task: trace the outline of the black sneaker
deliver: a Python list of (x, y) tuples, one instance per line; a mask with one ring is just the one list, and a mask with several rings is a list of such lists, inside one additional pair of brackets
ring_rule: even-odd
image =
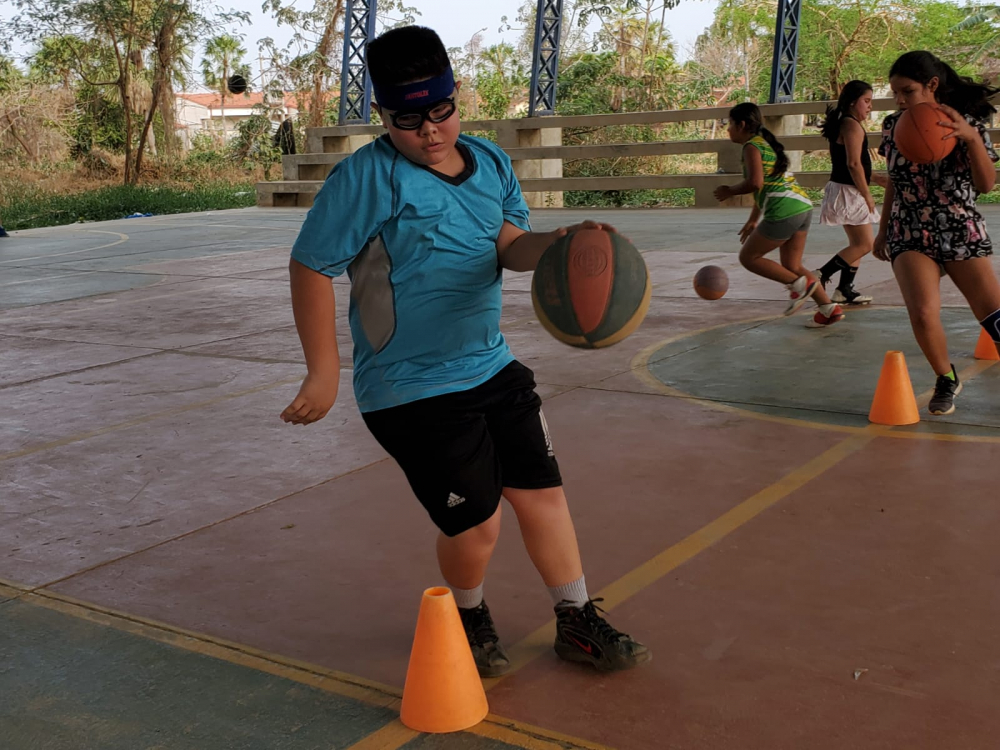
[(589, 664), (601, 671), (613, 671), (629, 669), (650, 660), (652, 655), (649, 649), (629, 636), (614, 629), (598, 612), (604, 612), (594, 605), (603, 599), (596, 599), (579, 608), (566, 602), (556, 605), (557, 633), (554, 647), (558, 656), (564, 660)]
[(507, 672), (510, 668), (510, 661), (499, 641), (499, 637), (486, 604), (484, 600), (479, 606), (469, 609), (459, 608), (459, 612), (480, 677), (497, 677)]
[(952, 365), (952, 372), (954, 380), (946, 375), (937, 376), (934, 393), (929, 403), (929, 412), (934, 415), (948, 415), (955, 411), (954, 399), (962, 391), (962, 385), (958, 378), (957, 373)]

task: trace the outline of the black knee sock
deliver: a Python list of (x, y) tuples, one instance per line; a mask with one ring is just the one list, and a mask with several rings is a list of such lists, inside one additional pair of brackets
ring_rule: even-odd
[(821, 279), (828, 281), (838, 270), (842, 274), (841, 278), (843, 279), (843, 274), (851, 269), (851, 266), (838, 255), (834, 255), (820, 270)]
[(841, 291), (852, 290), (854, 286), (854, 281), (858, 271), (857, 267), (848, 266), (848, 269), (842, 270), (838, 287)]

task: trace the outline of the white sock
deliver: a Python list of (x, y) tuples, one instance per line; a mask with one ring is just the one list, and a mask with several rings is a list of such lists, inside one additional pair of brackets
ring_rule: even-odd
[(825, 305), (818, 305), (820, 311), (824, 316), (828, 317), (832, 314), (837, 304), (832, 302)]
[(589, 600), (585, 580), (585, 576), (581, 576), (579, 579), (562, 585), (548, 588), (554, 604), (568, 603), (578, 608), (582, 608)]
[(466, 589), (452, 588), (453, 593), (458, 608), (465, 609), (472, 609), (478, 607), (483, 601), (483, 583), (472, 589)]

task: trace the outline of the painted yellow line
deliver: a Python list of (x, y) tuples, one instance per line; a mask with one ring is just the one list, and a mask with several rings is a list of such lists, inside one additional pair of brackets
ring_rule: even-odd
[(21, 596), (21, 601), (50, 609), (81, 619), (179, 648), (289, 679), (376, 706), (398, 708), (401, 693), (396, 688), (350, 674), (299, 661), (241, 644), (93, 604), (51, 591), (36, 590)]
[(607, 746), (594, 743), (521, 722), (517, 722), (490, 714), (484, 722), (468, 730), (468, 733), (518, 746), (530, 750), (564, 750), (568, 748), (579, 748), (583, 750), (611, 750)]
[[(609, 611), (662, 578), (678, 567), (756, 517), (786, 497), (820, 476), (834, 466), (870, 443), (874, 438), (885, 435), (889, 428), (869, 426), (862, 433), (848, 437), (773, 484), (752, 496), (721, 516), (595, 594), (605, 600), (601, 606)], [(555, 623), (553, 619), (508, 650), (512, 666), (512, 670), (502, 677), (484, 681), (488, 690), (516, 672), (541, 655), (550, 651), (555, 634)]]
[(21, 263), (28, 261), (61, 257), (95, 251), (119, 245), (129, 240), (129, 236), (123, 233), (100, 230), (88, 230), (76, 230), (97, 234), (106, 234), (119, 237), (117, 241), (93, 247), (59, 253), (55, 253), (30, 257), (9, 259), (0, 261), (0, 264)]
[(4, 582), (0, 582), (0, 598), (10, 599), (16, 598), (27, 592), (26, 590), (12, 585), (8, 585)]
[[(20, 596), (21, 601), (160, 643), (252, 669), (374, 706), (399, 712), (402, 693), (397, 688), (353, 675), (285, 657), (241, 644), (107, 608), (53, 592), (40, 590), (29, 593), (11, 586), (9, 591)], [(528, 750), (563, 750), (575, 748), (582, 750), (610, 750), (604, 746), (491, 714), (481, 724), (469, 730), (470, 734), (499, 741)], [(395, 719), (351, 746), (352, 750), (395, 750), (420, 735)]]
[(211, 399), (179, 407), (163, 410), (87, 432), (32, 446), (12, 452), (0, 455), (0, 462), (11, 460), (75, 443), (119, 430), (133, 427), (166, 417), (172, 416), (199, 409), (230, 400), (301, 381), (301, 376), (297, 376), (227, 394)]
[(396, 750), (421, 735), (420, 733), (406, 727), (399, 719), (395, 719), (352, 745), (346, 750)]
[[(508, 720), (491, 714), (481, 723), (464, 732), (480, 737), (501, 742), (528, 750), (565, 750), (569, 749), (592, 750), (611, 750), (608, 747), (570, 736), (552, 732), (545, 729)], [(389, 723), (350, 746), (347, 750), (397, 750), (422, 734), (408, 728), (398, 719)]]

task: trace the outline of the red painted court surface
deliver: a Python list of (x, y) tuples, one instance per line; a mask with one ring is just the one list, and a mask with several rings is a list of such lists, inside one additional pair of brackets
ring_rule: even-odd
[[(948, 279), (943, 282), (946, 322), (955, 365), (967, 381), (955, 414), (904, 428), (870, 427), (866, 418), (885, 351), (902, 350), (923, 407), (934, 378), (915, 345), (889, 266), (867, 259), (858, 282), (877, 301), (829, 330), (806, 330), (804, 314), (784, 319), (782, 288), (740, 270), (734, 251), (746, 211), (627, 211), (586, 214), (613, 223), (643, 252), (655, 287), (643, 327), (624, 342), (600, 351), (574, 350), (553, 340), (534, 318), (527, 274), (506, 279), (504, 330), (516, 355), (535, 372), (582, 544), (588, 585), (615, 625), (651, 646), (654, 661), (632, 672), (604, 676), (557, 660), (551, 648), (554, 613), (509, 515), (486, 585), (487, 599), (516, 667), (509, 676), (487, 684), (492, 717), (474, 733), (421, 738), (399, 725), (397, 712), (421, 591), (440, 582), (432, 550), (435, 532), (398, 471), (366, 431), (352, 399), (348, 369), (336, 408), (319, 425), (296, 429), (277, 419), (305, 372), (288, 302), (287, 255), (304, 213), (296, 209), (249, 209), (23, 231), (0, 243), (0, 574), (0, 616), (12, 625), (5, 692), (27, 684), (35, 697), (9, 712), (5, 747), (26, 748), (61, 727), (76, 747), (139, 747), (140, 726), (186, 726), (200, 703), (148, 702), (125, 721), (132, 698), (98, 675), (134, 673), (143, 642), (180, 678), (194, 653), (205, 671), (240, 669), (216, 684), (211, 697), (232, 708), (260, 675), (279, 681), (261, 693), (250, 726), (280, 709), (304, 726), (331, 726), (309, 737), (277, 727), (271, 747), (610, 747), (615, 748), (976, 750), (998, 747), (1000, 684), (1000, 511), (995, 480), (1000, 451), (1000, 367), (972, 359), (979, 328)], [(708, 263), (728, 269), (731, 289), (719, 302), (697, 299), (690, 279)], [(814, 268), (843, 245), (838, 231), (814, 225), (807, 253)], [(161, 747), (229, 748), (233, 724), (221, 723), (196, 744), (160, 740)], [(91, 699), (84, 714), (53, 698), (70, 680)], [(577, 222), (585, 213), (536, 211), (537, 230)], [(307, 716), (296, 691), (309, 689), (313, 707), (330, 694), (342, 702)], [(348, 350), (345, 279), (337, 287), (343, 354)]]

